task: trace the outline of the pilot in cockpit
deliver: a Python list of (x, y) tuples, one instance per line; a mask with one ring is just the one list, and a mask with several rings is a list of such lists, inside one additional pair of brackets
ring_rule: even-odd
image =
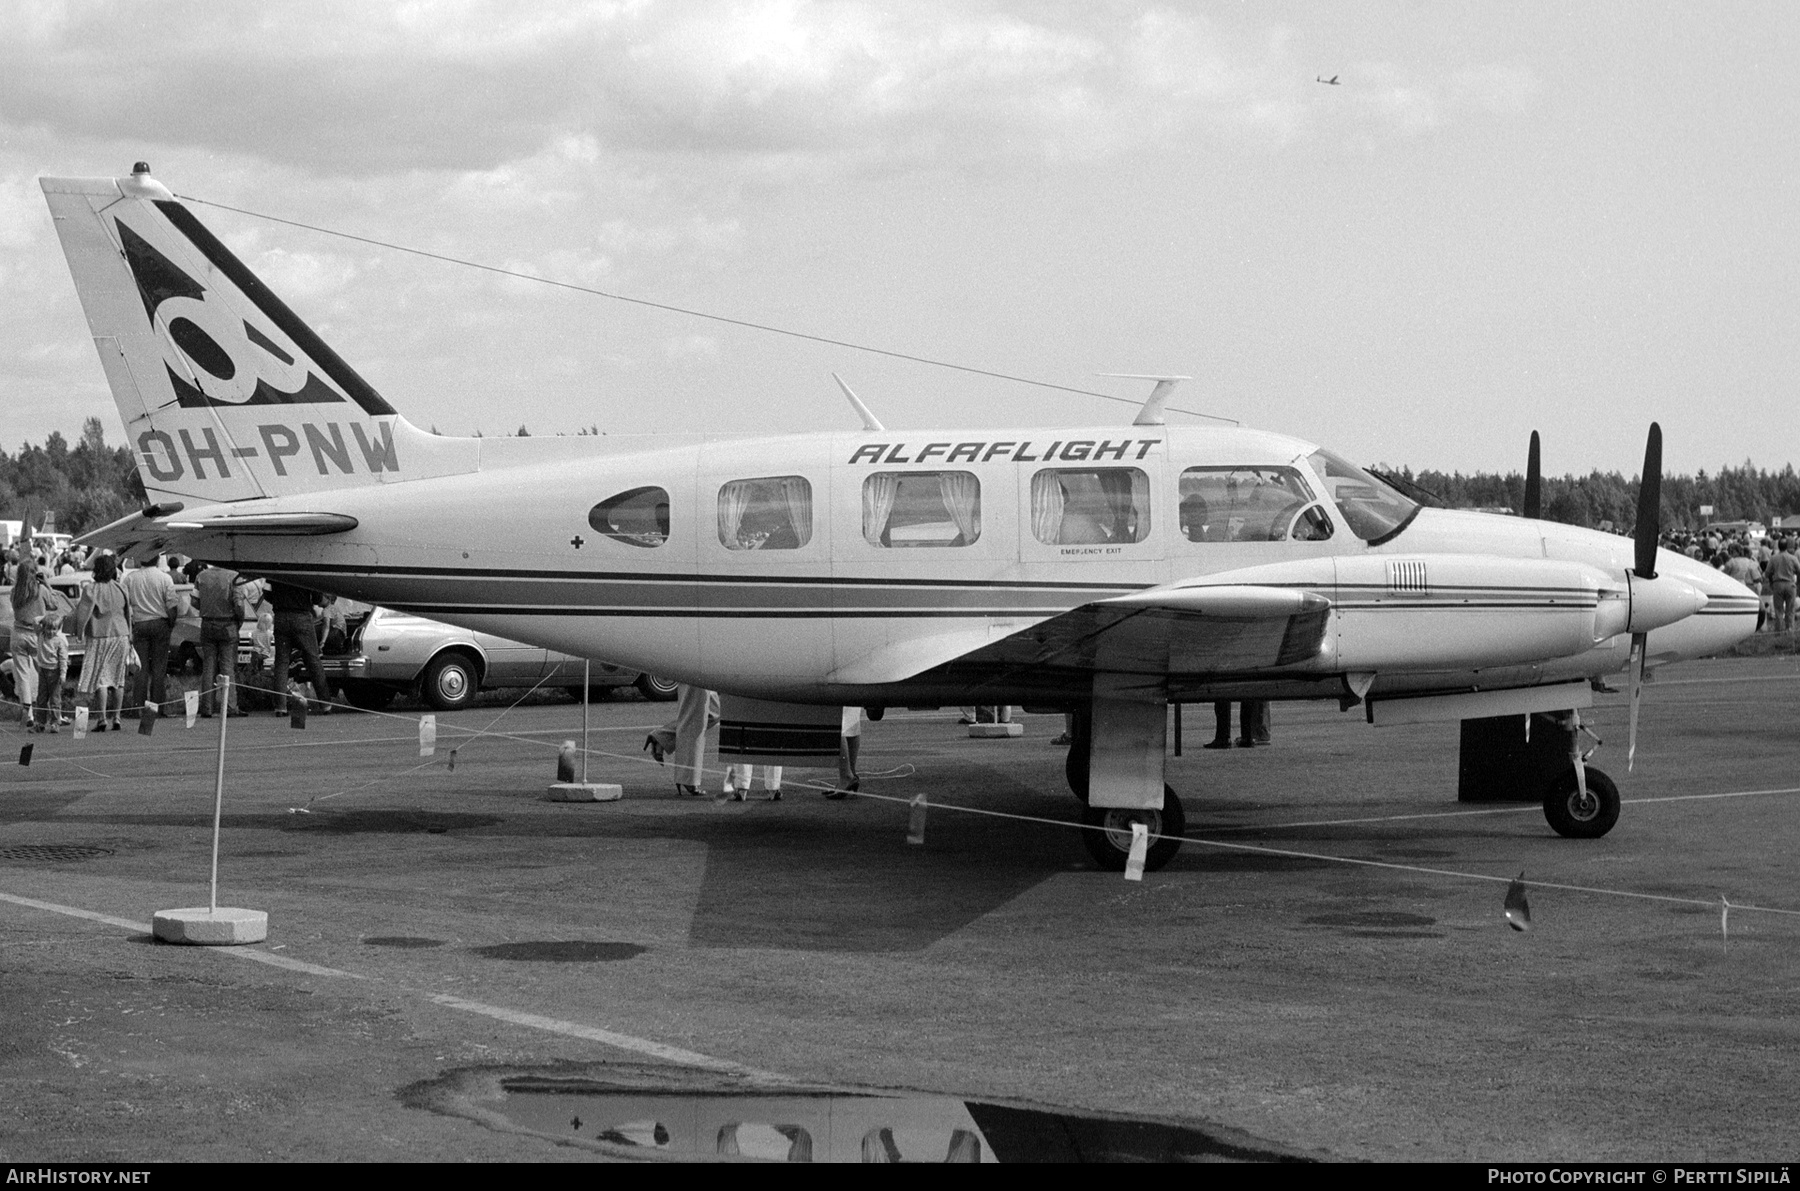
[(1205, 500), (1197, 494), (1190, 494), (1182, 499), (1179, 506), (1179, 516), (1181, 531), (1188, 540), (1196, 542), (1208, 540), (1208, 521), (1209, 511)]

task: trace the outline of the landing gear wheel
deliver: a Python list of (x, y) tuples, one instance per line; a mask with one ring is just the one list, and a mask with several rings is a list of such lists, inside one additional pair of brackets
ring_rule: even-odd
[(1091, 713), (1084, 708), (1074, 712), (1072, 718), (1071, 742), (1065, 761), (1065, 778), (1074, 796), (1085, 806), (1088, 802), (1090, 746), (1091, 742)]
[(479, 690), (479, 681), (474, 663), (465, 655), (458, 653), (446, 653), (434, 659), (424, 673), (421, 685), (424, 699), (440, 712), (457, 710), (471, 706)]
[(1185, 816), (1180, 800), (1172, 789), (1165, 784), (1162, 810), (1153, 810), (1088, 807), (1083, 814), (1084, 827), (1104, 829), (1082, 831), (1083, 841), (1095, 863), (1104, 870), (1119, 872), (1125, 869), (1132, 841), (1132, 823), (1141, 821), (1152, 836), (1164, 836), (1150, 842), (1146, 855), (1145, 872), (1156, 871), (1168, 863), (1180, 849), (1185, 828)]
[(1621, 801), (1617, 786), (1610, 777), (1598, 769), (1589, 766), (1584, 768), (1587, 796), (1584, 800), (1578, 787), (1573, 769), (1566, 770), (1554, 780), (1544, 802), (1544, 813), (1551, 827), (1563, 837), (1591, 839), (1603, 837), (1614, 826), (1619, 816)]

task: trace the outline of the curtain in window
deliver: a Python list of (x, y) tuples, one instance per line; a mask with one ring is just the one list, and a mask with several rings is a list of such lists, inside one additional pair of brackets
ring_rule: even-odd
[(979, 511), (979, 482), (975, 474), (964, 472), (942, 472), (938, 476), (940, 491), (946, 507), (961, 533), (961, 544), (966, 545), (975, 542), (980, 534)]
[(720, 542), (729, 550), (740, 550), (748, 548), (740, 541), (739, 535), (742, 521), (753, 491), (753, 481), (736, 481), (725, 484), (720, 490), (718, 501)]
[(1104, 469), (1095, 473), (1100, 489), (1106, 500), (1111, 528), (1111, 540), (1115, 542), (1134, 542), (1136, 538), (1136, 524), (1133, 515), (1133, 501), (1132, 469)]
[(791, 476), (782, 478), (778, 481), (784, 499), (797, 546), (805, 546), (810, 540), (812, 529), (810, 484), (804, 477)]
[(892, 513), (899, 486), (899, 476), (895, 473), (876, 473), (868, 476), (864, 483), (862, 496), (863, 506), (863, 533), (866, 541), (875, 546), (885, 545), (882, 539), (887, 527), (888, 520)]
[(1136, 514), (1136, 532), (1135, 541), (1141, 541), (1148, 537), (1151, 529), (1151, 507), (1148, 475), (1141, 470), (1133, 469), (1129, 472), (1131, 479), (1131, 501)]
[(1039, 542), (1053, 544), (1059, 543), (1065, 505), (1065, 496), (1057, 471), (1044, 470), (1034, 474), (1031, 491), (1032, 527), (1034, 535)]

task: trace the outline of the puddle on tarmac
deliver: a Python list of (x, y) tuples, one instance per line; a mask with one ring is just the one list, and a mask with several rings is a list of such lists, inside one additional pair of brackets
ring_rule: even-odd
[(607, 962), (632, 959), (647, 950), (645, 946), (628, 943), (589, 941), (533, 941), (491, 945), (473, 948), (474, 953), (488, 958), (517, 961), (560, 962)]
[(488, 827), (504, 822), (500, 817), (469, 813), (404, 810), (332, 810), (291, 817), (282, 828), (291, 831), (308, 831), (340, 834), (421, 832), (439, 834), (452, 830)]
[(408, 1090), (402, 1097), (417, 1106), (468, 1117), (580, 1147), (630, 1157), (680, 1159), (713, 1158), (798, 1162), (870, 1163), (1119, 1162), (1292, 1161), (1291, 1155), (1191, 1125), (1088, 1114), (926, 1094), (750, 1085), (726, 1077), (712, 1087), (680, 1086), (622, 1087), (612, 1082), (530, 1074), (465, 1070)]
[(1421, 927), (1433, 925), (1438, 921), (1433, 917), (1403, 912), (1385, 911), (1361, 911), (1324, 914), (1306, 918), (1305, 923), (1309, 925), (1362, 928), (1390, 928)]

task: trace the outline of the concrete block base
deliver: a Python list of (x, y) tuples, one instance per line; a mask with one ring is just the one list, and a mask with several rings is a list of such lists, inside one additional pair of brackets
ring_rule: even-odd
[(974, 738), (1015, 738), (1023, 735), (1024, 727), (1022, 723), (1010, 722), (1008, 723), (977, 723), (969, 726), (969, 737)]
[(604, 802), (620, 800), (624, 794), (620, 784), (601, 783), (557, 782), (548, 787), (548, 800), (563, 802)]
[(267, 915), (263, 912), (240, 908), (220, 907), (216, 911), (203, 907), (161, 910), (153, 916), (153, 935), (160, 942), (195, 945), (237, 945), (261, 942), (267, 938)]

